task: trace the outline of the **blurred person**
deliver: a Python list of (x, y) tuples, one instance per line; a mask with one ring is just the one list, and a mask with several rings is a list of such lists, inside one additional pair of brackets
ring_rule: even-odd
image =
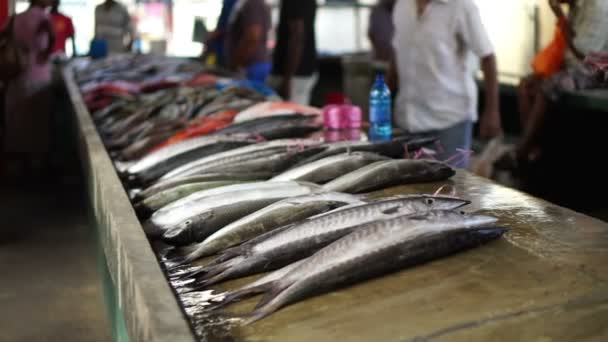
[(388, 62), (393, 58), (393, 52), (392, 41), (394, 33), (393, 12), (396, 0), (381, 0), (372, 8), (369, 21), (368, 37), (372, 45), (374, 59), (379, 61)]
[(238, 0), (231, 12), (228, 21), (225, 40), (225, 51), (229, 69), (242, 74), (249, 80), (264, 83), (270, 72), (271, 68), (267, 46), (267, 38), (271, 23), (270, 14), (270, 10), (264, 0)]
[[(566, 92), (603, 87), (608, 86), (605, 81), (597, 77), (597, 73), (585, 63), (585, 58), (592, 54), (608, 54), (608, 1), (602, 0), (548, 0), (551, 8), (558, 19), (562, 23), (561, 27), (567, 47), (563, 69), (544, 80), (537, 80), (537, 89), (532, 95), (522, 94), (522, 101), (529, 102), (520, 108), (522, 112), (523, 137), (516, 149), (517, 159), (523, 162), (536, 159), (540, 152), (537, 146), (537, 138), (543, 127), (548, 107), (551, 102), (556, 102)], [(567, 5), (569, 10), (566, 17), (561, 5)]]
[(229, 18), (234, 6), (238, 0), (223, 0), (222, 8), (216, 28), (210, 35), (205, 44), (206, 46), (207, 53), (215, 53), (218, 65), (225, 67), (227, 64), (225, 53), (225, 45), (224, 47), (226, 30), (228, 25)]
[[(391, 65), (388, 78), (389, 84), (393, 89), (398, 88), (395, 110), (395, 121), (397, 126), (413, 133), (429, 133), (438, 137), (443, 148), (438, 151), (438, 159), (446, 160), (463, 150), (467, 151), (471, 149), (474, 123), (477, 119), (477, 92), (471, 60), (472, 54), (480, 58), (485, 84), (485, 109), (480, 123), (481, 137), (487, 139), (500, 135), (502, 131), (500, 118), (496, 61), (493, 48), (482, 22), (478, 9), (472, 0), (415, 0), (395, 2), (394, 14), (395, 34), (393, 41), (395, 56)], [(469, 161), (467, 154), (463, 155), (456, 167), (468, 167)]]
[(280, 6), (280, 13), (277, 45), (274, 51), (272, 74), (269, 80), (269, 84), (278, 91), (279, 95), (286, 100), (305, 105), (309, 104), (312, 90), (318, 78), (317, 69), (317, 56), (315, 32), (315, 22), (317, 6), (316, 0), (302, 0), (298, 1), (282, 0)]
[(95, 39), (105, 41), (107, 48), (108, 54), (125, 53), (131, 51), (134, 39), (134, 31), (132, 21), (126, 7), (114, 0), (107, 0), (95, 8)]
[(22, 161), (26, 174), (34, 168), (48, 166), (51, 141), (52, 105), (51, 69), (50, 58), (54, 44), (54, 34), (51, 22), (46, 10), (52, 4), (52, 0), (32, 0), (28, 9), (24, 12), (15, 16), (13, 24), (13, 33), (15, 42), (23, 48), (24, 56), (27, 61), (27, 68), (19, 75), (6, 85), (3, 152), (12, 156), (16, 156)]
[(75, 31), (71, 18), (59, 12), (60, 0), (53, 0), (50, 13), (50, 17), (56, 38), (53, 50), (53, 54), (65, 54), (65, 48), (67, 40), (70, 39), (72, 46), (72, 53), (75, 57), (76, 54)]

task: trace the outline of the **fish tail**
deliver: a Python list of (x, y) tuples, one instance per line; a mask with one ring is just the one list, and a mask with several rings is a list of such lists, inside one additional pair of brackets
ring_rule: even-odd
[(193, 277), (196, 277), (201, 274), (205, 274), (202, 276), (197, 278), (197, 285), (200, 285), (204, 287), (216, 284), (228, 278), (231, 274), (231, 270), (237, 262), (241, 261), (243, 259), (241, 258), (237, 260), (233, 259), (223, 263), (206, 267), (193, 274)]
[(272, 283), (264, 284), (248, 288), (242, 288), (226, 294), (223, 300), (212, 307), (212, 309), (218, 309), (253, 296), (265, 293), (271, 290), (273, 285)]
[(243, 325), (248, 325), (262, 319), (280, 309), (284, 304), (278, 298), (289, 286), (291, 284), (282, 284), (278, 281), (271, 283), (272, 289), (271, 291), (267, 291), (263, 297), (260, 301), (256, 306), (254, 310), (249, 317), (243, 323)]
[(212, 262), (212, 264), (216, 264), (223, 263), (244, 254), (242, 249), (241, 246), (231, 248), (227, 249), (223, 252), (215, 259)]

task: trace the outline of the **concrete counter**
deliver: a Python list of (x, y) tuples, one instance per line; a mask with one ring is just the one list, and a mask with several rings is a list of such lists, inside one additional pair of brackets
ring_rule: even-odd
[(116, 340), (125, 341), (195, 341), (194, 337), (152, 250), (121, 183), (76, 85), (70, 67), (63, 70), (64, 78), (73, 107), (80, 157), (86, 182), (89, 204), (102, 249), (103, 255), (111, 280), (110, 288), (105, 291), (115, 298), (107, 298), (111, 319), (121, 321), (113, 324), (118, 331), (113, 331)]

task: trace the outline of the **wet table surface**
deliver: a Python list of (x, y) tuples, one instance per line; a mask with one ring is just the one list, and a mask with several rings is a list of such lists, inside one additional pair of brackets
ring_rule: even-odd
[[(231, 306), (221, 314), (202, 314), (196, 328), (205, 341), (505, 341), (608, 341), (608, 224), (463, 172), (450, 180), (458, 195), (473, 201), (466, 211), (481, 211), (499, 217), (500, 225), (511, 229), (502, 239), (475, 249), (298, 302), (262, 320), (247, 326), (240, 325), (241, 318), (252, 310), (260, 296)], [(432, 193), (444, 184), (430, 184), (398, 187), (387, 190), (383, 194)], [(250, 277), (226, 283), (214, 289), (214, 294), (243, 285), (258, 278)]]

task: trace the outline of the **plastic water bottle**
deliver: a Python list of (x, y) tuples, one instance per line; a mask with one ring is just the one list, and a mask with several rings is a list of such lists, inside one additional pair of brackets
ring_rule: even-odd
[(377, 141), (389, 140), (392, 138), (391, 109), (391, 93), (385, 82), (383, 74), (378, 74), (370, 93), (370, 106), (369, 111), (371, 128), (370, 126), (370, 140)]

